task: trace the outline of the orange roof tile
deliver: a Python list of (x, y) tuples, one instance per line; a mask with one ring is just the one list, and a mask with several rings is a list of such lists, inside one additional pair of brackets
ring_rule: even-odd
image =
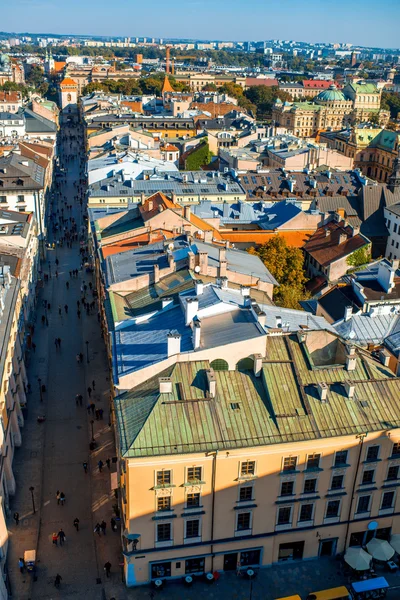
[(73, 86), (71, 85), (77, 86), (77, 83), (71, 78), (67, 77), (65, 78), (64, 78), (60, 84), (60, 86)]
[(162, 94), (164, 94), (168, 92), (172, 92), (174, 91), (170, 83), (167, 75), (166, 75), (164, 80), (162, 90)]
[(66, 66), (66, 62), (59, 61), (55, 61), (54, 64), (54, 71), (58, 72), (62, 71), (65, 66)]
[(201, 231), (207, 231), (212, 230), (213, 232), (213, 236), (215, 240), (221, 240), (223, 239), (220, 232), (214, 227), (196, 215), (192, 213), (190, 215), (190, 222)]
[(222, 239), (230, 241), (232, 243), (251, 243), (255, 245), (260, 245), (268, 241), (273, 235), (279, 235), (283, 237), (289, 246), (300, 248), (305, 244), (314, 232), (314, 230), (298, 231), (281, 231), (277, 232), (257, 230), (245, 230), (241, 232), (225, 232), (221, 233)]

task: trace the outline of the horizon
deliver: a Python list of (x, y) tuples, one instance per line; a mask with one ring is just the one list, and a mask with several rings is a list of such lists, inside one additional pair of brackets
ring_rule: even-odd
[[(274, 3), (263, 0), (250, 0), (245, 6), (238, 0), (223, 0), (215, 7), (210, 0), (172, 0), (167, 10), (161, 0), (155, 0), (152, 9), (152, 24), (148, 23), (149, 14), (147, 6), (133, 2), (130, 6), (123, 0), (114, 0), (112, 7), (114, 16), (121, 16), (120, 22), (109, 31), (110, 5), (104, 0), (72, 0), (66, 5), (60, 5), (54, 0), (15, 0), (13, 9), (2, 16), (2, 30), (18, 35), (26, 35), (113, 37), (136, 37), (163, 38), (171, 40), (220, 41), (249, 41), (279, 39), (298, 41), (299, 31), (310, 30), (306, 43), (312, 44), (325, 43), (338, 43), (369, 48), (398, 49), (397, 21), (400, 17), (400, 3), (396, 0), (383, 0), (379, 3), (369, 0), (337, 0), (333, 9), (318, 0), (309, 0), (306, 11), (301, 0), (286, 0), (287, 9), (283, 10)], [(143, 29), (141, 22), (146, 23), (147, 35), (137, 33), (137, 29)], [(329, 39), (322, 41), (324, 29), (328, 29)], [(221, 35), (221, 23), (223, 23), (225, 35)], [(336, 31), (336, 35), (331, 38), (331, 33)], [(79, 14), (79, 25), (75, 16)], [(53, 33), (42, 33), (47, 29)]]

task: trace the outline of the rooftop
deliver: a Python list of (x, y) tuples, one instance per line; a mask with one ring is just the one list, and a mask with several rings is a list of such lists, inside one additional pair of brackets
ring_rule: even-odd
[(325, 267), (351, 254), (357, 250), (369, 244), (369, 240), (355, 231), (351, 226), (346, 226), (344, 222), (337, 223), (333, 221), (329, 221), (324, 227), (320, 227), (310, 238), (304, 246), (304, 251), (313, 257), (321, 267)]

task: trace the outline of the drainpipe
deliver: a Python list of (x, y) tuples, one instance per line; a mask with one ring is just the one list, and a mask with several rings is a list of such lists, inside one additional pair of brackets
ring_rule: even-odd
[(353, 482), (352, 492), (349, 509), (346, 531), (345, 539), (344, 552), (346, 551), (351, 517), (354, 498), (354, 494), (357, 480), (360, 467), (362, 450), (363, 448), (363, 442), (367, 434), (365, 433), (356, 436), (357, 439), (359, 439), (359, 452), (356, 473)]
[(214, 527), (215, 505), (215, 484), (216, 480), (217, 460), (218, 450), (216, 450), (213, 459), (212, 483), (212, 502), (211, 525), (211, 572), (214, 572), (214, 548), (213, 544), (214, 538)]

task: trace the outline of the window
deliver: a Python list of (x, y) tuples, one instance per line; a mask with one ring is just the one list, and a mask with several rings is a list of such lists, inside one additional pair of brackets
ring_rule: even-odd
[(239, 494), (239, 500), (242, 501), (247, 501), (252, 500), (253, 492), (253, 488), (251, 487), (240, 487)]
[(157, 510), (160, 511), (171, 510), (171, 499), (170, 495), (165, 497), (161, 497), (157, 498)]
[(157, 579), (165, 577), (170, 577), (171, 575), (171, 562), (163, 562), (165, 563), (161, 563), (153, 564), (151, 567), (151, 575), (152, 579)]
[(291, 517), (292, 507), (280, 507), (278, 511), (278, 516), (277, 525), (281, 525), (290, 524), (291, 522)]
[(331, 485), (331, 489), (334, 490), (340, 489), (343, 488), (343, 484), (344, 476), (342, 475), (336, 475), (332, 477)]
[(393, 491), (388, 491), (390, 492), (385, 492), (382, 497), (381, 511), (382, 510), (384, 510), (393, 508), (394, 504), (394, 500), (395, 492)]
[(297, 457), (295, 456), (290, 456), (292, 457), (288, 457), (284, 458), (283, 463), (283, 471), (292, 471), (296, 470), (297, 462)]
[(392, 451), (392, 456), (400, 455), (400, 442), (397, 442), (393, 444)]
[(371, 470), (366, 470), (364, 471), (361, 483), (362, 485), (369, 484), (373, 483), (374, 479), (374, 472), (376, 471), (369, 469)]
[(333, 501), (328, 501), (327, 506), (326, 514), (326, 518), (334, 518), (339, 516), (339, 512), (340, 502), (339, 500), (331, 500)]
[(306, 493), (312, 493), (316, 491), (316, 489), (317, 479), (306, 479), (304, 483), (304, 488), (303, 492)]
[(255, 461), (246, 461), (241, 463), (241, 472), (240, 470), (241, 476), (243, 476), (254, 475), (255, 471)]
[(281, 490), (280, 495), (282, 496), (293, 495), (294, 491), (294, 482), (292, 481), (288, 481), (290, 482), (282, 482), (281, 486)]
[(397, 231), (397, 225), (398, 224), (394, 223), (393, 230), (394, 233), (398, 232)]
[(377, 446), (370, 446), (367, 451), (366, 461), (374, 461), (378, 459), (379, 453), (379, 446), (375, 445)]
[(170, 485), (171, 483), (171, 471), (169, 470), (163, 470), (161, 471), (157, 471), (157, 485)]
[(369, 512), (370, 496), (361, 496), (358, 501), (357, 512), (358, 513), (362, 513)]
[(186, 538), (192, 538), (199, 537), (200, 533), (200, 523), (199, 519), (194, 519), (196, 520), (190, 520), (186, 521)]
[(6, 203), (7, 201), (7, 196), (3, 195), (1, 195), (0, 198), (0, 203)]
[(162, 523), (157, 525), (157, 540), (158, 542), (169, 541), (171, 540), (171, 523)]
[(24, 202), (24, 195), (18, 195), (17, 198), (17, 202), (21, 202), (20, 203)]
[(348, 451), (346, 450), (340, 450), (342, 451), (337, 451), (335, 455), (335, 459), (334, 466), (337, 467), (347, 464), (347, 459)]
[(307, 469), (318, 468), (319, 468), (320, 459), (321, 455), (319, 454), (312, 454), (314, 455), (309, 455), (307, 461)]
[(239, 513), (237, 516), (237, 530), (240, 531), (246, 530), (250, 529), (251, 516), (251, 512), (246, 512), (244, 513)]
[(399, 466), (392, 466), (390, 467), (389, 467), (387, 475), (387, 480), (391, 481), (396, 480), (398, 479), (399, 471)]
[(201, 481), (202, 477), (202, 467), (191, 467), (187, 469), (187, 481), (188, 483)]
[(187, 508), (199, 507), (200, 505), (200, 493), (188, 493), (187, 496), (186, 500), (186, 504)]
[(314, 504), (306, 504), (302, 505), (300, 510), (299, 521), (310, 521), (312, 520), (313, 508)]

